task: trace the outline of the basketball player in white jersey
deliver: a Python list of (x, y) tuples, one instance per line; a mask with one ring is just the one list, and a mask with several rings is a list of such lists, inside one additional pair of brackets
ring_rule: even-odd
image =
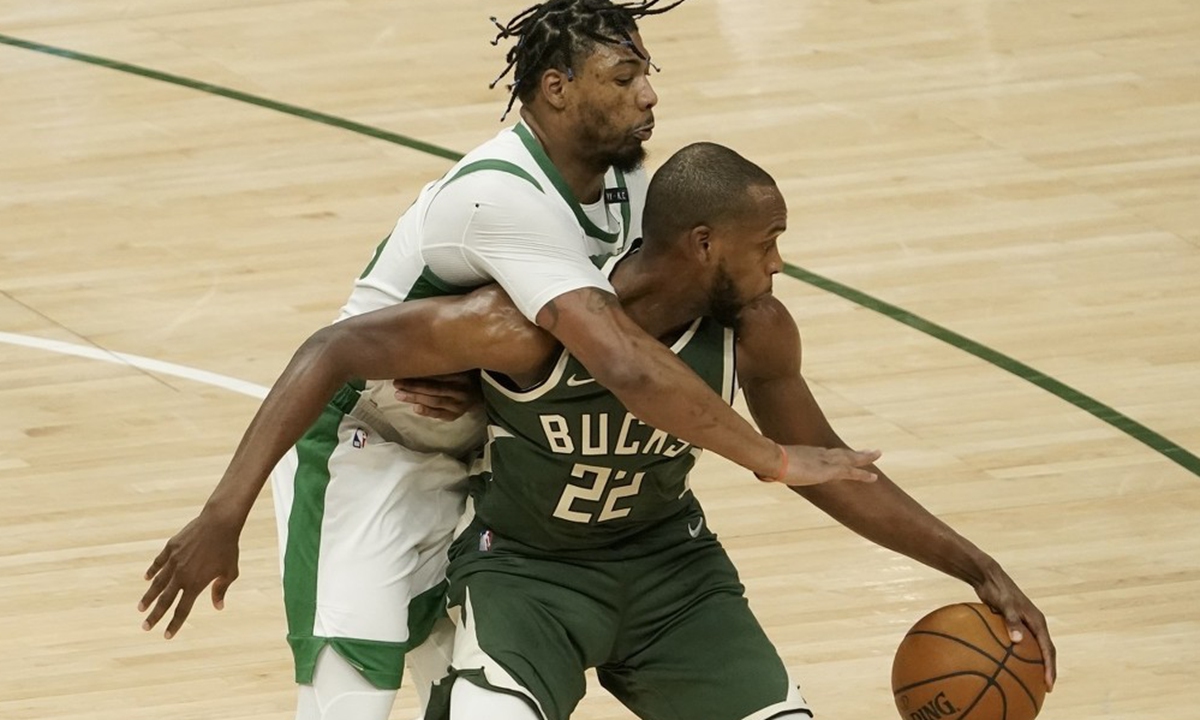
[[(416, 298), (458, 293), (494, 281), (503, 287), (526, 317), (549, 331), (640, 419), (698, 447), (705, 447), (765, 477), (794, 481), (865, 477), (874, 453), (776, 444), (760, 435), (685, 365), (623, 313), (598, 265), (638, 235), (645, 190), (642, 143), (650, 137), (657, 98), (648, 81), (649, 55), (637, 31), (636, 19), (673, 8), (652, 2), (614, 4), (606, 0), (554, 0), (530, 7), (500, 32), (518, 40), (507, 58), (514, 69), (513, 98), (521, 100), (521, 122), (465, 156), (446, 176), (426, 187), (373, 257), (341, 313), (342, 319)], [(444, 606), (445, 551), (464, 501), (465, 456), (482, 442), (481, 417), (473, 412), (453, 422), (434, 422), (393, 401), (388, 383), (347, 383), (272, 475), (279, 524), (285, 604), (299, 692), (297, 720), (386, 720), (407, 662), (421, 692), (449, 663), (435, 625)], [(171, 539), (146, 572), (151, 584), (139, 605), (149, 630), (175, 606), (165, 636), (177, 633), (199, 594), (211, 583), (217, 608), (237, 573), (238, 535), (273, 465), (287, 451), (250, 434), (242, 442), (257, 449), (252, 463), (239, 452), (199, 515)]]

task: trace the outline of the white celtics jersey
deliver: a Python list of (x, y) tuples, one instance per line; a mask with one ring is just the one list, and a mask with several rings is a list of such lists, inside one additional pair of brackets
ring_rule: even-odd
[[(588, 286), (612, 290), (606, 276), (598, 269), (609, 257), (621, 253), (632, 239), (639, 237), (648, 179), (643, 169), (626, 174), (610, 168), (600, 200), (581, 207), (527, 125), (520, 123), (471, 151), (442, 178), (426, 186), (379, 247), (342, 310), (339, 320), (412, 299), (463, 292), (494, 281), (500, 284), (531, 322), (546, 303), (562, 294)], [(459, 454), (482, 443), (484, 420), (481, 412), (450, 423), (420, 417), (395, 399), (389, 382), (371, 382), (365, 390), (391, 426), (387, 433), (411, 449)]]

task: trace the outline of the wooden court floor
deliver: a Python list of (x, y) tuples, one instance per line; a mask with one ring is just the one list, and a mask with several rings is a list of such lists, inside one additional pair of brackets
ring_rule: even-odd
[[(883, 448), (883, 468), (920, 500), (1001, 561), (1048, 614), (1060, 651), (1060, 684), (1042, 712), (1047, 720), (1194, 719), (1200, 696), (1200, 82), (1200, 5), (1190, 0), (865, 1), (694, 0), (642, 27), (661, 73), (652, 165), (694, 139), (726, 142), (777, 176), (792, 211), (784, 251), (796, 274), (776, 281), (804, 332), (806, 375), (836, 427), (851, 444)], [(423, 183), (442, 174), (451, 162), (406, 140), (462, 152), (498, 131), (504, 96), (486, 86), (504, 65), (486, 18), (519, 12), (525, 1), (238, 0), (0, 1), (0, 717), (8, 719), (290, 718), (293, 704), (269, 498), (264, 498), (243, 536), (241, 574), (222, 614), (201, 603), (176, 640), (141, 632), (136, 607), (147, 562), (206, 498), (267, 386), (306, 335), (331, 319), (375, 246)], [(935, 606), (973, 598), (969, 588), (861, 541), (780, 488), (761, 487), (721, 459), (706, 457), (693, 484), (744, 577), (754, 607), (821, 718), (894, 718), (888, 683), (891, 654), (907, 626)], [(583, 720), (631, 717), (597, 686), (574, 716)], [(412, 718), (415, 698), (404, 689), (393, 717)]]

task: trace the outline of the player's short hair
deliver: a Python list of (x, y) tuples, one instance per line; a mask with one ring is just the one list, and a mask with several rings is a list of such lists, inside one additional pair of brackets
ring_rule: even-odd
[(750, 187), (776, 187), (775, 179), (759, 166), (727, 147), (709, 142), (699, 142), (684, 147), (668, 159), (655, 173), (649, 186), (643, 218), (643, 228), (646, 238), (656, 243), (666, 243), (700, 225), (712, 226), (739, 218), (750, 209)]
[(500, 31), (493, 41), (494, 45), (505, 39), (515, 38), (516, 42), (506, 55), (507, 66), (491, 84), (494, 88), (509, 72), (513, 71), (509, 102), (504, 113), (506, 117), (517, 97), (525, 104), (534, 99), (543, 73), (551, 68), (570, 73), (575, 64), (589, 56), (597, 44), (625, 45), (641, 56), (630, 36), (638, 30), (636, 22), (639, 18), (664, 13), (685, 1), (677, 0), (660, 6), (661, 0), (648, 0), (641, 2), (614, 2), (610, 0), (549, 0), (530, 7), (503, 25), (491, 18)]

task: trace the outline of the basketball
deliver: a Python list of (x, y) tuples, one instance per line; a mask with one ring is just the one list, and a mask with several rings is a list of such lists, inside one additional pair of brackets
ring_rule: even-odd
[(892, 687), (896, 706), (904, 720), (1033, 720), (1040, 710), (1046, 690), (1042, 655), (1033, 634), (1026, 628), (1020, 643), (1012, 643), (1003, 617), (981, 603), (949, 605), (935, 610), (918, 621), (903, 638), (896, 653), (892, 670)]

